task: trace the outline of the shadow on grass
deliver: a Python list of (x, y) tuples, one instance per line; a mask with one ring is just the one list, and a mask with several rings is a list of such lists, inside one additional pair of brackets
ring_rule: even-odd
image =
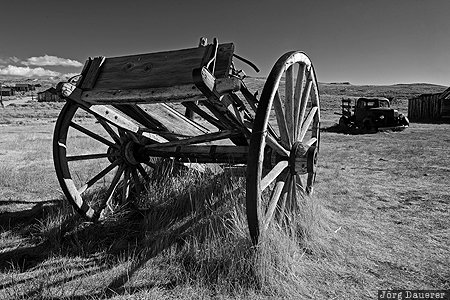
[(52, 249), (50, 242), (46, 240), (34, 239), (32, 233), (35, 226), (45, 218), (45, 216), (61, 208), (63, 202), (56, 200), (52, 201), (47, 201), (36, 203), (16, 201), (14, 202), (4, 201), (0, 201), (2, 206), (18, 204), (26, 206), (21, 210), (8, 211), (0, 213), (0, 226), (2, 234), (8, 232), (20, 238), (22, 246), (8, 245), (0, 245), (3, 249), (0, 253), (0, 270), (5, 270), (12, 267), (17, 268), (23, 271), (33, 267), (45, 259)]
[[(29, 240), (29, 245), (5, 250), (0, 253), (0, 269), (4, 271), (11, 269), (22, 272), (32, 271), (37, 269), (41, 263), (56, 256), (67, 257), (90, 257), (102, 252), (103, 261), (96, 261), (102, 267), (92, 270), (88, 268), (73, 276), (64, 276), (60, 279), (30, 289), (19, 297), (26, 298), (35, 297), (42, 294), (42, 288), (48, 289), (110, 268), (112, 263), (129, 259), (132, 263), (124, 271), (113, 278), (108, 285), (93, 294), (70, 297), (70, 299), (84, 299), (88, 298), (121, 295), (145, 288), (151, 288), (154, 284), (136, 287), (125, 286), (133, 274), (144, 266), (146, 262), (155, 257), (163, 251), (173, 246), (180, 248), (191, 238), (201, 241), (208, 238), (206, 232), (213, 227), (215, 232), (224, 232), (226, 225), (227, 203), (219, 198), (225, 189), (230, 189), (230, 180), (222, 175), (207, 176), (196, 176), (192, 182), (175, 184), (168, 179), (151, 182), (148, 186), (146, 194), (139, 197), (141, 201), (148, 201), (144, 210), (137, 210), (130, 207), (123, 207), (108, 219), (98, 223), (85, 222), (65, 203), (61, 201), (45, 206), (35, 206), (33, 214), (17, 212), (13, 215), (0, 216), (0, 226), (9, 229), (12, 234)], [(0, 288), (4, 289), (34, 279), (38, 280), (40, 275), (36, 274), (25, 279), (19, 279), (1, 284)], [(170, 289), (176, 286), (177, 282), (169, 282), (158, 286)], [(66, 267), (58, 265), (50, 269), (56, 274)]]
[(325, 132), (330, 132), (343, 134), (350, 135), (356, 135), (373, 134), (378, 132), (375, 130), (370, 130), (363, 129), (356, 127), (346, 127), (344, 128), (338, 124), (336, 124), (329, 127), (321, 128), (320, 127), (320, 131)]

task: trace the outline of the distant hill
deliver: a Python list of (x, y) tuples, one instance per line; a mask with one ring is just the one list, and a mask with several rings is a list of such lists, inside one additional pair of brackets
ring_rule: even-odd
[(437, 93), (443, 92), (447, 87), (439, 85), (423, 83), (404, 84), (384, 85), (359, 85), (335, 84), (319, 83), (320, 95), (328, 95), (351, 96), (355, 97), (366, 96), (380, 96), (389, 98), (406, 99), (420, 95), (420, 94)]
[[(378, 96), (390, 98), (406, 99), (423, 94), (443, 92), (447, 87), (440, 85), (424, 83), (399, 84), (389, 85), (353, 85), (349, 82), (341, 82), (325, 83), (319, 82), (319, 91), (321, 95), (353, 97), (370, 96)], [(262, 77), (249, 77), (244, 80), (250, 90), (255, 91), (259, 89), (262, 90), (266, 79)]]

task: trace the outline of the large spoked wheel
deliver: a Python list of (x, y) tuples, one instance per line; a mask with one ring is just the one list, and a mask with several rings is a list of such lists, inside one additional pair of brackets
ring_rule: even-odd
[(96, 220), (126, 204), (131, 197), (139, 194), (143, 188), (143, 182), (149, 177), (148, 173), (149, 169), (146, 164), (151, 165), (149, 161), (142, 160), (135, 156), (136, 150), (143, 138), (135, 134), (112, 125), (105, 120), (88, 112), (75, 103), (68, 101), (63, 108), (59, 116), (55, 127), (53, 145), (53, 157), (58, 180), (66, 197), (80, 214), (89, 220)]
[(320, 120), (319, 97), (316, 76), (310, 59), (303, 52), (289, 52), (282, 56), (275, 64), (264, 86), (258, 106), (252, 131), (247, 169), (246, 198), (247, 216), (250, 234), (253, 243), (257, 244), (259, 239), (270, 227), (275, 225), (289, 230), (289, 224), (293, 224), (298, 213), (298, 204), (304, 196), (312, 193), (316, 174), (317, 157), (319, 149), (319, 126)]

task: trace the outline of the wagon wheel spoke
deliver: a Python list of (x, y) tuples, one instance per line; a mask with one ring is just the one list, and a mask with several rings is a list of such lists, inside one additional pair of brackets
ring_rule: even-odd
[(294, 77), (294, 66), (296, 65), (292, 65), (287, 68), (285, 75), (285, 110), (287, 129), (289, 134), (290, 140), (290, 145), (291, 147), (294, 139), (295, 126), (294, 121), (295, 121), (294, 112), (295, 108), (294, 107), (294, 90), (295, 86)]
[(112, 211), (113, 211), (112, 204), (111, 204), (114, 193), (118, 185), (125, 168), (123, 165), (121, 165), (114, 176), (107, 191), (102, 200), (99, 206), (99, 212), (102, 213), (107, 206)]
[(261, 189), (262, 191), (266, 189), (281, 173), (285, 170), (288, 165), (288, 161), (281, 161), (277, 163), (274, 168), (267, 173), (261, 181)]
[(305, 186), (301, 178), (297, 173), (296, 175), (296, 187), (299, 189), (304, 193), (305, 193)]
[(99, 153), (95, 154), (91, 154), (79, 155), (67, 156), (67, 160), (70, 161), (71, 161), (90, 160), (102, 158), (109, 158), (116, 157), (116, 156), (106, 153)]
[(281, 142), (282, 145), (287, 149), (289, 149), (292, 145), (292, 138), (288, 130), (285, 114), (282, 105), (281, 99), (280, 99), (278, 91), (277, 91), (275, 95), (273, 104), (274, 106), (276, 116), (280, 134)]
[(116, 167), (120, 162), (119, 160), (116, 160), (101, 171), (89, 180), (80, 188), (78, 190), (79, 193), (82, 194), (93, 185), (98, 181), (108, 174), (108, 173)]
[(295, 130), (294, 135), (295, 139), (293, 140), (297, 140), (297, 137), (299, 133), (298, 126), (299, 128), (299, 121), (301, 112), (302, 104), (301, 100), (303, 93), (303, 83), (305, 75), (305, 71), (306, 67), (305, 64), (300, 64), (299, 66), (295, 88), (294, 101), (294, 118)]
[(122, 204), (127, 200), (129, 196), (130, 186), (131, 182), (130, 181), (130, 168), (126, 168), (124, 173), (122, 191), (122, 199), (121, 197)]
[(120, 144), (121, 142), (121, 140), (117, 133), (113, 130), (113, 129), (106, 121), (99, 117), (96, 117), (98, 121), (107, 132), (113, 139), (116, 143)]
[[(300, 109), (299, 108), (298, 115), (297, 128), (300, 128), (302, 124), (304, 121), (308, 102), (309, 102), (312, 87), (313, 81), (312, 77), (309, 74), (308, 77), (306, 81), (305, 87), (301, 96), (301, 101), (299, 105)], [(299, 135), (301, 134), (299, 129), (297, 133), (297, 140), (300, 140)]]
[[(278, 222), (282, 225), (284, 225), (286, 217), (286, 211), (287, 193), (284, 191), (283, 190), (281, 197), (281, 198), (278, 204), (277, 209), (275, 212), (275, 216)], [(285, 184), (284, 189), (286, 189), (287, 185), (286, 186)]]
[(295, 219), (299, 208), (298, 203), (298, 193), (299, 189), (302, 190), (301, 186), (298, 185), (298, 181), (301, 178), (297, 175), (293, 175), (288, 178), (287, 184), (286, 182), (276, 213), (276, 217), (281, 226), (286, 229), (290, 228), (292, 224), (295, 224)]
[(297, 195), (297, 185), (296, 180), (297, 182), (297, 177), (292, 175), (291, 179), (290, 184), (288, 188), (288, 197), (287, 197), (289, 204), (289, 216), (295, 218), (297, 213), (298, 200)]
[(316, 137), (313, 137), (311, 138), (303, 144), (306, 145), (304, 146), (310, 147), (314, 145), (318, 140)]
[(292, 190), (295, 183), (295, 176), (289, 176), (288, 180), (283, 191), (282, 207), (280, 204), (279, 210), (283, 210), (281, 211), (283, 212), (280, 211), (279, 220), (278, 220), (281, 226), (284, 226), (285, 229), (288, 229), (290, 224), (292, 224), (292, 215), (294, 214), (293, 205), (293, 190)]
[(281, 197), (282, 196), (282, 192), (287, 190), (283, 188), (287, 182), (288, 186), (291, 179), (291, 177), (289, 174), (285, 174), (282, 178), (275, 183), (275, 186), (273, 190), (264, 216), (263, 223), (263, 232), (266, 231), (271, 221), (272, 221), (275, 210), (279, 204), (279, 200), (285, 196)]
[(99, 141), (108, 146), (118, 148), (118, 146), (114, 143), (87, 129), (73, 122), (70, 122), (70, 127), (74, 128), (79, 131), (93, 138), (98, 141)]
[(313, 186), (315, 178), (315, 173), (308, 173), (307, 178), (307, 182), (305, 192), (309, 195), (313, 193)]
[(318, 110), (318, 108), (317, 106), (313, 106), (309, 112), (306, 118), (301, 127), (300, 133), (298, 137), (298, 140), (303, 141), (304, 138), (307, 132), (307, 131), (311, 125), (314, 118), (315, 117)]
[(295, 190), (295, 184), (296, 184), (294, 175), (289, 174), (289, 176), (283, 190), (282, 194), (281, 199), (277, 208), (276, 213), (275, 211), (277, 220), (281, 227), (287, 229), (289, 226), (291, 220), (291, 216), (293, 212), (292, 205), (296, 201), (296, 197), (294, 196)]
[(276, 151), (279, 155), (288, 157), (290, 155), (289, 151), (285, 148), (277, 141), (270, 135), (267, 135), (266, 142), (270, 147)]

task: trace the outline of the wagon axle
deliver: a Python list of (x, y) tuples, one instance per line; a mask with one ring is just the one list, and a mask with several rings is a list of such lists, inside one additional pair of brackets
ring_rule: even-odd
[[(132, 167), (140, 164), (149, 162), (150, 157), (161, 157), (174, 158), (180, 161), (185, 161), (189, 155), (189, 162), (195, 162), (199, 161), (213, 163), (245, 163), (247, 158), (248, 153), (246, 147), (240, 147), (244, 150), (240, 154), (235, 152), (231, 154), (228, 152), (220, 153), (220, 149), (227, 149), (214, 146), (209, 148), (199, 147), (195, 151), (194, 147), (187, 148), (179, 147), (168, 149), (163, 153), (159, 150), (154, 150), (154, 147), (148, 148), (144, 145), (136, 142), (130, 139), (122, 144), (120, 149), (109, 147), (108, 152), (110, 161), (113, 162), (115, 157), (119, 156), (123, 158), (125, 163)], [(266, 153), (267, 158), (264, 163), (265, 169), (272, 169), (275, 165), (281, 161), (288, 161), (288, 165), (290, 172), (294, 175), (298, 174), (303, 175), (309, 173), (315, 173), (317, 162), (317, 149), (313, 146), (309, 147), (301, 142), (296, 142), (293, 146), (289, 157), (282, 156), (270, 149), (266, 149), (271, 153)]]

